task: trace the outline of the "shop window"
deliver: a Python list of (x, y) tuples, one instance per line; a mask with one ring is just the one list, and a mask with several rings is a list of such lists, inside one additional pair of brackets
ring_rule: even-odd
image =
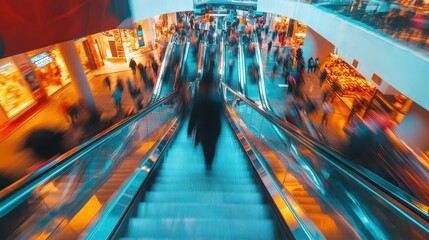
[(36, 53), (35, 52), (29, 53), (30, 60), (33, 64), (36, 73), (38, 77), (48, 96), (49, 96), (56, 92), (71, 81), (66, 67), (64, 62), (58, 49), (49, 48), (42, 52)]
[(34, 102), (33, 97), (28, 87), (19, 70), (11, 60), (13, 60), (9, 58), (4, 61), (0, 61), (0, 104), (4, 112), (7, 116), (7, 118), (11, 118), (15, 116)]

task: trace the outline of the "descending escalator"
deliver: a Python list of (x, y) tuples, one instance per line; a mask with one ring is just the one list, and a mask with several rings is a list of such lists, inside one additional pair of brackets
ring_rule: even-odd
[(253, 41), (253, 33), (252, 36), (248, 37), (240, 43), (242, 47), (243, 51), (242, 50), (243, 58), (242, 56), (243, 64), (243, 70), (245, 74), (243, 74), (246, 79), (245, 81), (246, 85), (247, 97), (251, 99), (256, 102), (260, 102), (258, 88), (258, 83), (260, 79), (259, 72), (259, 65), (257, 62), (255, 48), (255, 44)]
[(226, 68), (225, 75), (225, 83), (226, 83), (234, 89), (239, 91), (239, 72), (238, 51), (238, 46), (236, 43), (232, 43), (228, 42), (229, 43), (226, 43), (224, 48), (225, 50), (225, 64)]
[(194, 148), (191, 138), (187, 137), (186, 128), (182, 126), (173, 142), (164, 161), (157, 174), (150, 181), (150, 185), (138, 205), (126, 228), (124, 237), (131, 238), (141, 237), (158, 239), (163, 238), (179, 238), (188, 239), (192, 238), (207, 239), (219, 238), (226, 239), (282, 239), (282, 231), (278, 228), (272, 209), (266, 202), (260, 186), (259, 187), (240, 146), (229, 127), (224, 120), (217, 148), (218, 148), (211, 172), (206, 171), (201, 147)]

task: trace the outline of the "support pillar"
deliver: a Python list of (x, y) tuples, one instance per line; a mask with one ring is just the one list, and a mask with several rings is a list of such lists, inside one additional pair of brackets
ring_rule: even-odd
[(77, 94), (79, 99), (84, 101), (89, 107), (95, 109), (95, 102), (89, 84), (87, 77), (85, 73), (79, 56), (74, 41), (68, 41), (58, 44), (58, 47), (60, 51), (66, 66), (70, 75), (73, 86)]
[(306, 62), (312, 56), (315, 60), (318, 56), (319, 58), (320, 64), (323, 64), (326, 60), (329, 54), (334, 52), (335, 48), (335, 46), (330, 42), (315, 31), (309, 27), (307, 27), (306, 35), (304, 41), (304, 43), (302, 48), (303, 52), (303, 56)]
[(150, 18), (142, 21), (142, 25), (143, 35), (146, 46), (148, 46), (152, 47), (153, 50), (154, 48), (155, 40), (154, 36), (153, 27), (153, 23), (151, 19)]

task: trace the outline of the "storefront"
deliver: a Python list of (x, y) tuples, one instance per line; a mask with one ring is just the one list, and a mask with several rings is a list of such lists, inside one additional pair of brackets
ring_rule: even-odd
[(53, 94), (69, 83), (71, 80), (68, 72), (59, 50), (54, 47), (49, 47), (40, 49), (30, 52), (27, 54), (35, 70), (36, 74), (46, 93), (49, 96)]
[(153, 31), (155, 35), (155, 41), (158, 43), (160, 43), (166, 39), (167, 39), (169, 30), (168, 14), (164, 14), (162, 15), (156, 16), (152, 18), (153, 26)]
[(97, 67), (93, 56), (91, 52), (90, 46), (87, 39), (86, 38), (82, 38), (80, 39), (75, 41), (76, 48), (78, 52), (84, 71), (87, 73), (93, 70), (97, 69)]
[(293, 19), (289, 18), (285, 16), (271, 14), (267, 16), (271, 21), (271, 31), (277, 31), (277, 39), (280, 44), (284, 46), (284, 45), (292, 47), (298, 47), (302, 45), (304, 41), (306, 35), (307, 27), (306, 25)]
[(349, 109), (354, 111), (359, 117), (365, 117), (369, 111), (373, 110), (377, 112), (389, 115), (393, 122), (398, 123), (404, 118), (412, 102), (412, 101), (400, 93), (389, 95), (384, 94), (377, 90), (375, 86), (351, 66), (335, 54), (330, 54), (324, 66), (327, 74), (326, 82), (329, 84), (340, 99)]
[(97, 34), (91, 35), (91, 42), (89, 47), (94, 49), (102, 60), (105, 60), (111, 62), (124, 62), (130, 58), (130, 54), (134, 53), (139, 47), (138, 43), (138, 39), (136, 30), (122, 29), (115, 29), (113, 30), (107, 31)]
[(1, 59), (0, 62), (0, 125), (6, 122), (17, 115), (35, 102), (31, 92), (24, 78), (18, 68), (14, 63), (13, 58), (9, 57), (10, 58)]

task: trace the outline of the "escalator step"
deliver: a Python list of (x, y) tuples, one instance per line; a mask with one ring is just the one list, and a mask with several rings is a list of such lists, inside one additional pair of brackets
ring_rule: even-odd
[(145, 193), (145, 201), (150, 202), (159, 202), (157, 203), (168, 202), (173, 198), (175, 203), (189, 203), (193, 202), (216, 203), (240, 203), (247, 204), (249, 203), (258, 204), (263, 202), (263, 199), (260, 193), (256, 192), (225, 192), (199, 191), (197, 195), (195, 192), (173, 192), (167, 191), (163, 192), (159, 191), (155, 192), (149, 191)]
[(252, 178), (226, 178), (199, 176), (195, 176), (189, 175), (191, 176), (168, 176), (160, 177), (156, 178), (156, 182), (159, 183), (171, 183), (196, 182), (216, 182), (225, 184), (254, 184), (255, 180)]
[[(195, 169), (184, 172), (185, 171), (179, 172), (181, 171), (165, 171), (161, 168), (157, 176), (160, 177), (176, 176), (178, 177), (199, 176), (205, 176), (206, 174), (202, 167), (201, 169)], [(213, 171), (210, 175), (211, 178), (253, 178), (253, 172), (248, 171), (248, 172), (241, 171), (239, 172), (227, 172)]]
[(145, 202), (139, 204), (137, 216), (139, 218), (192, 218), (229, 219), (268, 219), (270, 215), (269, 209), (263, 204), (221, 204), (199, 203), (174, 203), (175, 199), (171, 198), (172, 203), (149, 203)]
[(270, 220), (253, 220), (219, 219), (196, 219), (192, 218), (178, 219), (169, 218), (159, 219), (154, 218), (146, 219), (140, 219), (132, 218), (128, 228), (128, 237), (133, 237), (164, 238), (207, 238), (230, 239), (275, 239), (275, 224)]
[(218, 191), (241, 192), (255, 192), (259, 191), (256, 185), (252, 184), (239, 185), (235, 184), (208, 183), (196, 183), (192, 184), (188, 183), (180, 183), (164, 184), (155, 182), (151, 187), (151, 191)]

